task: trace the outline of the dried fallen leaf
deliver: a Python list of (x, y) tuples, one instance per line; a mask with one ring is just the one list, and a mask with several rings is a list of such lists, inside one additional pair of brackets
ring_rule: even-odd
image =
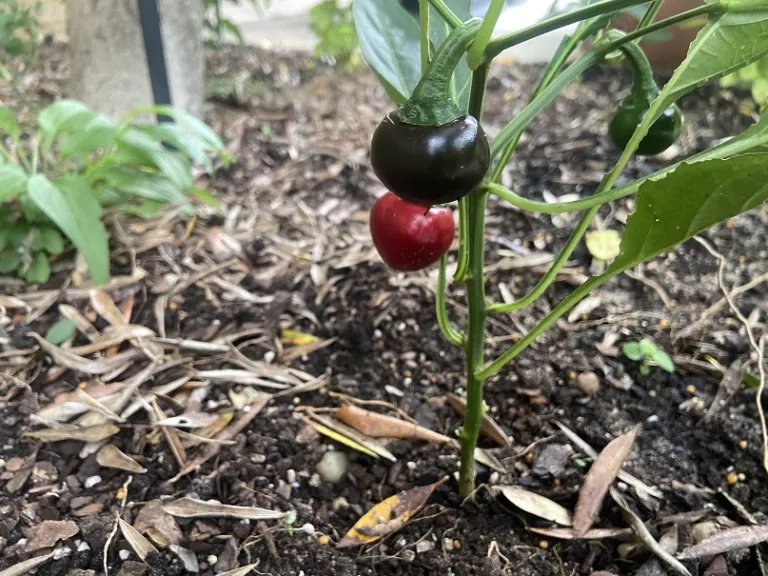
[(565, 526), (572, 526), (573, 520), (571, 512), (559, 504), (545, 497), (519, 487), (513, 486), (501, 486), (494, 487), (494, 491), (500, 492), (514, 505), (524, 511), (543, 519)]
[[(513, 444), (512, 440), (496, 422), (486, 413), (483, 417), (480, 430), (483, 435), (492, 440), (501, 446), (511, 448)], [(446, 396), (446, 400), (453, 409), (463, 417), (466, 413), (466, 402), (463, 398), (451, 394)]]
[(318, 342), (320, 339), (314, 335), (303, 333), (299, 331), (289, 330), (282, 330), (280, 336), (280, 342), (285, 345), (298, 345), (296, 346), (311, 344)]
[(145, 473), (148, 471), (132, 458), (121, 451), (114, 445), (109, 444), (101, 448), (97, 455), (97, 461), (102, 467), (124, 470), (130, 472), (140, 474)]
[(107, 419), (117, 422), (124, 422), (125, 420), (111, 410), (108, 407), (98, 400), (89, 395), (88, 393), (77, 387), (76, 392), (78, 399), (90, 408), (103, 416)]
[(396, 458), (392, 453), (377, 441), (358, 432), (352, 428), (342, 423), (315, 413), (310, 412), (306, 421), (313, 425), (317, 431), (341, 443), (368, 455), (375, 457), (380, 456), (395, 462)]
[(334, 416), (343, 423), (368, 436), (376, 438), (390, 438), (417, 439), (442, 443), (452, 442), (450, 438), (413, 423), (359, 408), (355, 406), (348, 405), (334, 411)]
[[(690, 572), (670, 553), (666, 550), (655, 540), (647, 527), (640, 517), (632, 511), (622, 494), (616, 488), (611, 486), (610, 491), (612, 497), (622, 510), (624, 518), (631, 526), (637, 538), (662, 562), (673, 571), (683, 576), (691, 576)], [(671, 545), (671, 542), (667, 541), (667, 545)]]
[(619, 528), (591, 529), (581, 536), (577, 535), (572, 528), (543, 528), (529, 527), (528, 531), (544, 536), (558, 539), (569, 540), (587, 540), (616, 539), (625, 538), (632, 535), (632, 530), (628, 528)]
[(200, 412), (188, 412), (177, 416), (171, 417), (160, 420), (155, 424), (158, 426), (168, 426), (176, 428), (204, 428), (211, 425), (219, 419), (219, 415), (215, 414)]
[(30, 552), (45, 548), (50, 548), (56, 545), (59, 541), (73, 537), (79, 533), (79, 528), (75, 522), (70, 520), (55, 521), (51, 520), (47, 520), (35, 525), (32, 529), (30, 538), (26, 546), (25, 551)]
[(0, 576), (26, 576), (37, 567), (43, 564), (52, 558), (55, 552), (51, 552), (51, 553), (26, 560), (10, 567), (0, 572)]
[(573, 525), (574, 531), (582, 537), (591, 527), (598, 516), (608, 490), (618, 474), (631, 451), (640, 428), (638, 425), (629, 432), (616, 438), (607, 445), (593, 463), (583, 482), (574, 512)]
[[(619, 479), (632, 486), (635, 490), (637, 494), (644, 502), (648, 500), (650, 496), (657, 499), (661, 499), (665, 496), (661, 491), (654, 487), (649, 486), (622, 469), (618, 474)], [(572, 442), (582, 451), (594, 460), (598, 455), (597, 451), (583, 439), (559, 421), (554, 422), (568, 438)]]
[(752, 547), (768, 540), (768, 526), (742, 526), (725, 530), (714, 535), (684, 550), (678, 557), (682, 559), (697, 558), (708, 556), (714, 556), (735, 550)]
[[(226, 441), (231, 440), (249, 425), (252, 420), (257, 416), (271, 398), (269, 394), (264, 394), (256, 398), (231, 425), (216, 435), (215, 439)], [(218, 454), (221, 444), (209, 444), (205, 449), (203, 453), (187, 463), (179, 472), (176, 476), (169, 480), (170, 485), (174, 483), (186, 475), (200, 467), (203, 464)]]
[(177, 544), (169, 545), (169, 549), (180, 558), (185, 569), (189, 573), (196, 574), (200, 571), (196, 553), (189, 549), (183, 547)]
[(430, 485), (416, 487), (399, 493), (377, 504), (362, 516), (337, 544), (338, 548), (356, 547), (374, 542), (385, 536), (402, 528), (424, 505), (436, 488), (446, 482), (448, 478), (444, 478)]
[(163, 504), (163, 509), (166, 513), (183, 518), (218, 517), (261, 520), (274, 519), (280, 519), (286, 517), (289, 513), (255, 507), (235, 506), (227, 505), (214, 502), (210, 502), (184, 497), (168, 503)]
[(202, 380), (221, 381), (226, 381), (231, 383), (255, 385), (275, 389), (285, 389), (289, 387), (285, 384), (269, 381), (247, 370), (229, 369), (223, 369), (219, 370), (210, 370), (198, 372), (196, 376)]
[(135, 528), (121, 518), (118, 521), (121, 532), (125, 538), (142, 561), (146, 561), (149, 554), (153, 552), (158, 555), (157, 549)]
[(161, 500), (153, 500), (148, 502), (142, 507), (133, 524), (133, 525), (140, 533), (145, 534), (154, 542), (159, 546), (163, 548), (180, 544), (184, 538), (183, 534), (175, 519), (163, 509)]
[(120, 428), (112, 424), (101, 424), (82, 428), (63, 428), (49, 429), (27, 432), (23, 435), (45, 442), (56, 442), (70, 440), (89, 442), (99, 442), (111, 437), (119, 432)]
[(78, 371), (86, 374), (97, 375), (105, 374), (121, 368), (125, 367), (143, 354), (141, 350), (131, 349), (108, 358), (101, 358), (97, 360), (89, 360), (53, 345), (38, 334), (30, 331), (29, 335), (35, 339), (43, 350), (51, 356), (55, 363), (70, 369)]
[(225, 572), (219, 574), (216, 576), (245, 576), (254, 570), (258, 565), (258, 563), (252, 564)]

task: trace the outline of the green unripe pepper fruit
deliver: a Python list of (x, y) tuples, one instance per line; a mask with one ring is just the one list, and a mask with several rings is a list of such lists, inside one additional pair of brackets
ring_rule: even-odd
[[(633, 86), (631, 92), (620, 104), (609, 125), (609, 134), (613, 142), (623, 150), (632, 137), (635, 130), (642, 121), (651, 104), (658, 96), (660, 92), (654, 80), (651, 66), (642, 50), (633, 42), (620, 47), (630, 62), (633, 70)], [(658, 154), (668, 149), (679, 138), (683, 120), (682, 113), (676, 104), (666, 109), (650, 128), (636, 150), (636, 154), (647, 156)]]
[(374, 133), (371, 144), (371, 164), (377, 176), (388, 189), (405, 200), (427, 206), (455, 201), (467, 195), (482, 182), (490, 165), (490, 148), (484, 132), (477, 119), (463, 112), (451, 97), (449, 90), (451, 77), (461, 58), (474, 39), (482, 21), (477, 17), (464, 23), (453, 31), (442, 44), (408, 101), (381, 121)]

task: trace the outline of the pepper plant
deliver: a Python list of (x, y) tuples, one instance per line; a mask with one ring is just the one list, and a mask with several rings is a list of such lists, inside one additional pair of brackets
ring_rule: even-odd
[[(467, 410), (461, 434), (460, 493), (466, 497), (474, 491), (474, 452), (484, 411), (483, 383), (522, 353), (534, 340), (590, 292), (625, 271), (677, 245), (713, 225), (758, 206), (768, 199), (768, 114), (744, 132), (719, 145), (635, 181), (616, 187), (617, 181), (634, 154), (657, 154), (670, 146), (678, 136), (682, 120), (676, 101), (699, 86), (741, 69), (768, 54), (768, 0), (711, 0), (699, 7), (657, 22), (657, 16), (664, 0), (605, 0), (590, 2), (510, 34), (491, 38), (505, 0), (492, 0), (483, 19), (470, 17), (468, 0), (421, 0), (418, 21), (393, 0), (354, 0), (354, 19), (363, 54), (398, 108), (385, 117), (372, 135), (371, 164), (377, 176), (402, 203), (394, 204), (388, 194), (376, 201), (370, 217), (375, 244), (392, 267), (412, 271), (416, 260), (423, 267), (440, 260), (436, 304), (438, 325), (448, 343), (464, 348), (466, 354)], [(500, 184), (502, 173), (528, 125), (568, 86), (590, 67), (621, 54), (631, 63), (635, 86), (606, 128), (622, 153), (591, 196), (570, 202), (546, 203), (516, 194)], [(549, 269), (528, 294), (509, 304), (488, 301), (484, 276), (484, 222), (487, 200), (491, 194), (523, 210), (547, 214), (579, 212), (582, 217)], [(486, 359), (486, 320), (489, 315), (520, 310), (534, 303), (550, 285), (582, 239), (602, 205), (634, 195), (635, 209), (622, 232), (620, 253), (601, 274), (591, 276), (568, 295), (529, 332), (496, 358)], [(502, 52), (539, 35), (578, 22), (575, 30), (564, 38), (524, 109), (489, 140), (482, 129), (483, 103), (490, 63)], [(687, 57), (664, 86), (658, 87), (638, 39), (695, 18), (708, 20), (690, 47)], [(468, 316), (466, 327), (459, 330), (449, 319), (445, 305), (447, 242), (437, 240), (447, 233), (429, 214), (443, 204), (458, 201), (460, 243), (453, 282), (466, 284)], [(625, 9), (645, 9), (636, 29), (626, 34), (609, 28), (609, 23)], [(418, 211), (407, 207), (408, 202), (418, 204)], [(380, 231), (393, 228), (388, 237)], [(412, 260), (402, 255), (412, 250)], [(386, 255), (399, 251), (397, 259)]]

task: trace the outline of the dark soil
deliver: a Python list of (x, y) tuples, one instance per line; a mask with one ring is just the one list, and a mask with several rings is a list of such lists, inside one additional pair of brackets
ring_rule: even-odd
[[(231, 49), (210, 56), (209, 71), (221, 80), (207, 118), (232, 144), (239, 160), (209, 182), (230, 209), (242, 211), (235, 224), (250, 267), (240, 281), (254, 295), (275, 297), (271, 304), (223, 301), (212, 284), (192, 284), (165, 313), (167, 337), (207, 340), (251, 326), (261, 327), (268, 336), (240, 349), (251, 360), (282, 356), (274, 336), (280, 327), (335, 339), (329, 346), (293, 360), (289, 365), (317, 376), (330, 370), (331, 382), (321, 391), (274, 398), (244, 431), (201, 469), (170, 485), (179, 468), (164, 440), (145, 440), (149, 422), (142, 411), (113, 443), (139, 458), (147, 473), (133, 476), (122, 517), (132, 523), (146, 501), (185, 496), (297, 512), (292, 527), (226, 519), (178, 519), (185, 547), (196, 553), (200, 574), (207, 576), (247, 563), (258, 563), (257, 573), (280, 576), (467, 575), (561, 576), (605, 570), (621, 576), (635, 574), (650, 557), (642, 548), (622, 557), (617, 540), (565, 541), (538, 537), (526, 528), (549, 525), (480, 490), (463, 504), (457, 496), (458, 455), (452, 448), (403, 439), (386, 444), (398, 461), (375, 460), (309, 431), (296, 406), (339, 407), (337, 394), (393, 404), (429, 428), (453, 436), (461, 421), (443, 397), (464, 391), (463, 352), (444, 343), (434, 319), (434, 274), (394, 275), (371, 252), (364, 214), (380, 190), (367, 165), (367, 142), (374, 124), (389, 106), (368, 72), (345, 76), (304, 57)], [(589, 461), (578, 450), (550, 475), (541, 466), (546, 447), (569, 444), (554, 422), (562, 422), (598, 450), (638, 423), (643, 427), (625, 469), (665, 495), (650, 507), (622, 484), (636, 511), (658, 536), (665, 516), (700, 510), (744, 525), (744, 510), (765, 524), (768, 502), (754, 390), (738, 386), (726, 406), (705, 420), (722, 378), (707, 359), (726, 367), (750, 356), (744, 331), (727, 307), (710, 317), (688, 338), (675, 337), (722, 296), (716, 280), (717, 262), (698, 242), (691, 241), (635, 271), (640, 280), (624, 276), (598, 290), (596, 308), (559, 323), (485, 386), (490, 415), (515, 439), (515, 453), (482, 441), (504, 464), (506, 475), (479, 468), (479, 484), (519, 484), (573, 509)], [(70, 552), (38, 569), (40, 576), (102, 574), (105, 544), (122, 504), (115, 498), (130, 474), (98, 466), (94, 454), (80, 460), (81, 443), (38, 444), (21, 435), (37, 424), (30, 417), (86, 377), (68, 372), (46, 383), (50, 360), (39, 353), (26, 359), (39, 366), (24, 389), (0, 405), (0, 456), (7, 465), (20, 457), (32, 472), (12, 493), (7, 481), (19, 480), (19, 471), (0, 472), (0, 570), (39, 553), (25, 551), (23, 539), (43, 520), (75, 520), (80, 534), (64, 541)], [(604, 134), (606, 121), (630, 78), (622, 70), (596, 68), (535, 121), (506, 172), (507, 185), (532, 198), (590, 192), (618, 155)], [(534, 266), (515, 267), (530, 252), (557, 253), (576, 220), (524, 214), (491, 200), (488, 221), (489, 298), (500, 300), (500, 284), (517, 296), (529, 291), (542, 272)], [(334, 545), (365, 511), (396, 492), (436, 481), (447, 474), (452, 479), (437, 490), (421, 513), (401, 530), (362, 550), (338, 550)], [(754, 120), (742, 113), (742, 94), (707, 87), (681, 101), (688, 122), (677, 154), (682, 157), (746, 127)], [(766, 271), (768, 216), (758, 209), (704, 235), (727, 259), (726, 286), (742, 285)], [(192, 248), (222, 217), (202, 218), (190, 242), (173, 242), (137, 255), (137, 263), (151, 274), (147, 280), (113, 296), (116, 302), (134, 293), (133, 323), (157, 329), (154, 287), (170, 264), (210, 267), (209, 253)], [(499, 66), (490, 83), (486, 122), (492, 134), (523, 105), (537, 70)], [(565, 277), (528, 311), (498, 317), (490, 325), (489, 360), (560, 301), (572, 288)], [(108, 551), (110, 574), (187, 574), (178, 557), (166, 549), (148, 557), (147, 569), (118, 531)], [(674, 375), (655, 369), (646, 377), (618, 351), (625, 341), (649, 336), (676, 360)], [(28, 325), (19, 317), (0, 330), (0, 353), (34, 346), (28, 331), (44, 332), (59, 316), (55, 307)], [(320, 481), (314, 468), (330, 445), (348, 454), (348, 474), (338, 485)], [(762, 284), (737, 300), (742, 313), (762, 322), (768, 289)], [(202, 407), (220, 412), (242, 385), (212, 384)], [(728, 554), (729, 574), (759, 574), (760, 554)], [(632, 205), (623, 202), (601, 213), (602, 226), (618, 229)], [(607, 500), (598, 523), (599, 527), (626, 527), (618, 507)], [(571, 277), (590, 273), (591, 257), (582, 246), (568, 265)], [(453, 321), (464, 325), (463, 289), (453, 286), (449, 293)], [(600, 391), (588, 397), (577, 386), (578, 375), (591, 371), (599, 375)], [(666, 160), (633, 161), (626, 177), (649, 173)], [(168, 416), (185, 411), (183, 397), (163, 397), (159, 401)], [(152, 387), (172, 381), (188, 369), (182, 366), (156, 375)], [(199, 369), (231, 367), (209, 356), (193, 359)], [(681, 549), (693, 540), (692, 523), (679, 524)], [(130, 274), (130, 261), (122, 250), (113, 273)], [(8, 354), (0, 359), (9, 374), (20, 370)], [(703, 574), (706, 564), (686, 561), (691, 574)], [(616, 354), (605, 353), (606, 335), (612, 335)], [(174, 225), (177, 240), (183, 238), (184, 222)], [(94, 505), (91, 515), (75, 515), (85, 505)], [(7, 293), (22, 293), (24, 288), (12, 284)], [(665, 307), (660, 291), (676, 305)], [(535, 441), (529, 456), (519, 454)]]

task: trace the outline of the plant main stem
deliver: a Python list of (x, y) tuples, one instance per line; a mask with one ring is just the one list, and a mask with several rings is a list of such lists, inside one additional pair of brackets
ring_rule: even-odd
[[(465, 346), (467, 370), (467, 407), (461, 437), (461, 454), (459, 488), (461, 498), (466, 498), (474, 492), (475, 486), (474, 453), (478, 442), (480, 427), (484, 416), (483, 389), (484, 380), (475, 376), (484, 363), (485, 331), (487, 315), (485, 297), (484, 268), (484, 237), (485, 211), (488, 193), (481, 185), (469, 195), (469, 276), (467, 280), (468, 324)], [(469, 113), (480, 120), (488, 72), (488, 66), (484, 65), (473, 73), (469, 107)]]

